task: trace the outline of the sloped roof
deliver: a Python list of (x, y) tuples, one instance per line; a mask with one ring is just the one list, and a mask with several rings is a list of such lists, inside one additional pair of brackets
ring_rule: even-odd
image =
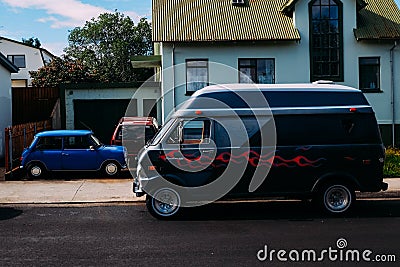
[(17, 73), (19, 70), (19, 68), (17, 67), (11, 62), (0, 52), (0, 65), (1, 65), (6, 68), (6, 69), (10, 71), (10, 73)]
[(3, 39), (4, 40), (15, 43), (21, 45), (36, 49), (41, 50), (39, 51), (44, 52), (46, 53), (53, 58), (57, 57), (46, 49), (41, 47), (39, 48), (36, 47), (22, 42), (11, 39), (1, 36), (0, 37), (0, 42)]
[(400, 11), (396, 3), (392, 0), (365, 0), (367, 4), (365, 8), (359, 11), (357, 18), (357, 29), (354, 29), (354, 33), (357, 40), (372, 40), (377, 39), (400, 40)]
[(153, 8), (152, 20), (153, 28), (153, 41), (158, 42), (216, 41), (244, 41), (263, 40), (267, 41), (276, 40), (300, 40), (300, 35), (297, 29), (294, 27), (293, 18), (281, 12), (281, 9), (287, 0), (261, 0), (254, 1), (246, 0), (246, 5), (242, 6), (236, 6), (231, 4), (231, 0), (153, 0), (152, 6)]

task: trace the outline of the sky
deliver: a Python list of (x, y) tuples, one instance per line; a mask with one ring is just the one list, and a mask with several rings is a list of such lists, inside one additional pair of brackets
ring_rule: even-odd
[(113, 12), (117, 10), (130, 18), (137, 23), (141, 17), (151, 18), (151, 0), (0, 0), (0, 10), (2, 10), (0, 17), (0, 36), (19, 41), (23, 38), (27, 39), (31, 37), (38, 38), (44, 48), (55, 55), (59, 56), (63, 53), (63, 49), (68, 46), (68, 37), (69, 31), (75, 28), (84, 26), (85, 22), (98, 15), (107, 12)]
[[(2, 10), (0, 17), (0, 36), (19, 41), (23, 38), (27, 39), (31, 37), (38, 38), (41, 42), (43, 47), (55, 55), (59, 56), (63, 53), (63, 49), (68, 46), (68, 32), (76, 27), (84, 26), (85, 22), (102, 13), (118, 11), (130, 17), (136, 22), (142, 17), (151, 18), (151, 0), (0, 0), (0, 10)], [(395, 0), (398, 6), (400, 6), (400, 0)]]

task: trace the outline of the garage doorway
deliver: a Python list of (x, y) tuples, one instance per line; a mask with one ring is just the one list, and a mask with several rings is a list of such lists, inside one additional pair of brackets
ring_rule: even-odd
[(133, 116), (137, 116), (137, 99), (102, 99), (100, 100), (73, 100), (74, 108), (74, 129), (91, 129), (103, 144), (109, 144), (114, 130), (117, 123), (120, 118), (125, 115), (126, 110), (129, 104), (130, 109), (129, 113)]

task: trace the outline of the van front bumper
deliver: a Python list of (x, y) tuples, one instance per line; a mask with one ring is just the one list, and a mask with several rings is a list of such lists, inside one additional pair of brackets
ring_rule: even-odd
[(146, 174), (143, 170), (142, 166), (140, 165), (138, 165), (136, 170), (136, 174), (133, 181), (133, 193), (135, 193), (137, 197), (143, 196), (143, 195), (147, 193), (142, 189), (149, 181), (160, 178), (162, 177), (160, 175), (156, 175), (149, 177)]

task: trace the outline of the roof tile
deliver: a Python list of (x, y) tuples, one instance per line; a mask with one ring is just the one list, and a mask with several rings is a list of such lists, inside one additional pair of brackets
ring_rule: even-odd
[(387, 39), (400, 40), (400, 11), (394, 0), (364, 0), (368, 4), (364, 9), (360, 10), (357, 19), (357, 29), (354, 30), (355, 37), (359, 40)]

